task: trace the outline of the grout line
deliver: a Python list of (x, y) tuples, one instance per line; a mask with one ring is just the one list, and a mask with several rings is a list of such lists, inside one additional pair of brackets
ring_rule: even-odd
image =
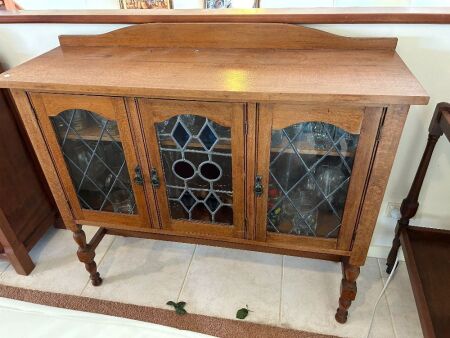
[(177, 302), (179, 302), (180, 297), (185, 286), (190, 269), (196, 252), (198, 245), (196, 244), (194, 248), (194, 250), (191, 257), (189, 264), (184, 277), (182, 284), (177, 297)]
[(382, 258), (377, 258), (377, 261), (378, 265), (382, 280), (383, 286), (384, 286), (386, 281), (384, 280), (387, 278), (384, 278), (385, 270), (383, 270), (387, 267), (385, 265), (383, 269), (383, 267), (381, 263)]
[(383, 286), (385, 285), (385, 281), (383, 277), (385, 272), (383, 270), (381, 263), (381, 259), (379, 258), (377, 258), (377, 264), (379, 269), (379, 273), (380, 272), (383, 285)]
[[(388, 310), (391, 323), (393, 331), (395, 337), (398, 337), (398, 335), (396, 331), (395, 320), (394, 322), (393, 316), (388, 299), (388, 289), (386, 289), (384, 296)], [(377, 261), (382, 282), (384, 288), (385, 283), (384, 282), (383, 275), (384, 271), (381, 266), (380, 263), (381, 263), (380, 259), (377, 259)]]
[[(398, 335), (396, 331), (395, 325), (392, 312), (389, 304), (388, 297), (388, 289), (386, 289), (384, 296), (388, 310), (391, 323), (393, 331), (395, 337), (398, 337)], [(384, 284), (383, 274), (384, 272), (380, 263), (381, 263), (380, 259), (377, 259), (378, 263), (378, 265), (381, 276), (383, 283), (383, 287), (385, 283)]]
[(283, 287), (284, 271), (284, 263), (285, 255), (282, 255), (281, 273), (280, 288), (280, 294), (279, 311), (278, 322), (278, 326), (281, 326), (282, 312), (283, 291)]
[(1, 273), (0, 271), (0, 279), (1, 279), (3, 275), (11, 265), (11, 264), (8, 260), (8, 262), (5, 268)]
[(387, 294), (384, 294), (389, 314), (392, 326), (392, 327), (394, 334), (395, 337), (398, 337), (398, 333), (397, 332), (395, 323), (391, 309)]
[[(97, 264), (97, 268), (99, 268), (101, 264), (102, 260), (103, 261), (109, 250), (110, 249), (117, 238), (117, 236), (113, 235), (112, 236), (114, 237), (110, 244), (106, 249), (105, 252), (98, 262)], [(83, 288), (79, 296), (81, 296), (87, 287), (90, 281), (90, 280), (89, 276), (88, 279)]]

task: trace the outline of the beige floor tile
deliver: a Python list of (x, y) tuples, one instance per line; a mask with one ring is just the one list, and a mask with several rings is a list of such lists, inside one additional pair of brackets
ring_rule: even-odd
[[(394, 276), (386, 291), (386, 295), (390, 310), (391, 311), (394, 328), (397, 338), (416, 338), (423, 337), (418, 314), (406, 266), (405, 262), (400, 262), (397, 268)], [(380, 258), (379, 262), (382, 273), (383, 281), (385, 282), (389, 275), (385, 272), (386, 260)]]
[[(285, 256), (284, 263), (282, 304), (281, 305), (281, 325), (291, 328), (326, 334), (337, 335), (343, 337), (365, 337), (367, 332), (374, 305), (382, 289), (383, 285), (377, 261), (376, 259), (368, 258), (357, 281), (358, 287), (358, 294), (350, 309), (349, 317), (346, 324), (340, 324), (335, 321), (334, 316), (338, 303), (341, 274), (340, 264), (332, 262)], [(376, 337), (395, 337), (386, 301), (383, 297), (378, 306), (371, 336)]]
[[(36, 265), (35, 269), (27, 276), (18, 275), (14, 270), (12, 266), (8, 267), (5, 272), (0, 275), (0, 283), (20, 287), (39, 290), (79, 295), (87, 283), (89, 276), (84, 266), (78, 259), (76, 254), (77, 246), (72, 237), (72, 231), (51, 228), (47, 233), (30, 252), (32, 259)], [(105, 236), (96, 250), (96, 262), (100, 262), (113, 239), (113, 236)], [(88, 241), (95, 232), (97, 228), (84, 226)]]
[(6, 271), (10, 264), (8, 260), (5, 259), (3, 260), (4, 259), (0, 260), (0, 275), (5, 271)]
[[(165, 308), (167, 300), (182, 300), (187, 302), (186, 308), (189, 312), (234, 319), (237, 310), (247, 304), (252, 311), (246, 320), (273, 325), (280, 325), (296, 329), (348, 337), (362, 337), (366, 334), (374, 304), (383, 286), (382, 277), (377, 259), (368, 259), (358, 279), (358, 296), (351, 308), (348, 322), (343, 325), (336, 323), (334, 316), (338, 301), (341, 276), (339, 263), (222, 248), (141, 239), (106, 236), (97, 249), (96, 259), (104, 282), (101, 287), (93, 287), (88, 281), (88, 274), (76, 256), (76, 245), (69, 231), (52, 229), (30, 253), (37, 266), (29, 277), (17, 275), (7, 262), (0, 263), (0, 283), (34, 289), (73, 294), (81, 294), (90, 297)], [(371, 336), (387, 338), (395, 337), (388, 303), (391, 307), (397, 338), (422, 336), (405, 266), (401, 265), (393, 282), (388, 291), (388, 301), (383, 298), (377, 310)], [(95, 232), (95, 228), (85, 227), (89, 239)]]
[(166, 307), (166, 301), (177, 299), (194, 251), (195, 245), (144, 239), (117, 237), (103, 260), (99, 266), (99, 270), (103, 278), (103, 284), (99, 287), (94, 287), (89, 284), (81, 295), (85, 296), (134, 304), (161, 307)]
[(279, 320), (279, 314), (282, 262), (282, 256), (270, 254), (205, 246), (198, 246), (193, 259), (180, 299), (187, 302), (187, 310), (194, 313), (216, 316), (224, 318), (235, 319), (237, 309), (247, 306), (252, 310), (246, 320), (277, 325)]

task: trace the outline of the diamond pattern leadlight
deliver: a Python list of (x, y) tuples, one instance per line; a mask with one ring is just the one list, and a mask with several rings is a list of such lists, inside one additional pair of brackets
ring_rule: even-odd
[(79, 109), (70, 109), (62, 112), (54, 117), (50, 117), (70, 175), (80, 203), (82, 208), (92, 210), (131, 214), (135, 214), (137, 210), (122, 146), (116, 121), (108, 120), (92, 112)]
[(216, 195), (212, 192), (211, 192), (209, 196), (207, 198), (205, 202), (205, 204), (211, 212), (215, 212), (220, 206), (220, 201)]
[(192, 207), (196, 204), (196, 200), (195, 198), (189, 190), (185, 190), (180, 199), (180, 200), (182, 204), (186, 209), (188, 211), (190, 211)]
[[(233, 223), (232, 195), (233, 197), (232, 183), (231, 132), (231, 128), (219, 125), (203, 116), (185, 114), (173, 117), (156, 125), (162, 163), (169, 201), (170, 213), (172, 218), (229, 225)], [(181, 193), (174, 194), (174, 190)]]
[(211, 128), (207, 123), (205, 123), (203, 128), (199, 135), (199, 139), (201, 143), (202, 143), (206, 150), (210, 150), (214, 145), (217, 141), (217, 137)]
[(176, 143), (182, 148), (184, 148), (187, 142), (189, 141), (190, 137), (189, 133), (187, 132), (185, 128), (180, 121), (179, 123), (177, 123), (172, 133), (172, 136)]
[(341, 224), (353, 162), (359, 137), (335, 126), (321, 122), (309, 122), (296, 124), (280, 130), (272, 130), (270, 174), (268, 196), (268, 231), (297, 235), (334, 238), (338, 235)]

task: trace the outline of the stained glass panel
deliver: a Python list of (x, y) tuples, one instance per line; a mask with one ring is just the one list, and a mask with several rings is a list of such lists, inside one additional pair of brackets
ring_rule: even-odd
[(229, 225), (233, 224), (233, 209), (231, 141), (231, 129), (217, 124), (207, 118), (195, 115), (178, 115), (156, 125), (161, 157), (169, 202), (169, 207), (171, 218)]
[(50, 117), (54, 129), (82, 209), (131, 214), (137, 214), (135, 199), (133, 194), (129, 175), (116, 121), (108, 120), (97, 114), (89, 111), (78, 109), (72, 109), (61, 112), (58, 116)]
[(309, 122), (296, 124), (280, 130), (272, 130), (270, 173), (268, 195), (268, 212), (267, 231), (296, 235), (333, 238), (337, 237), (341, 226), (346, 197), (359, 136), (347, 132), (335, 126), (321, 122)]

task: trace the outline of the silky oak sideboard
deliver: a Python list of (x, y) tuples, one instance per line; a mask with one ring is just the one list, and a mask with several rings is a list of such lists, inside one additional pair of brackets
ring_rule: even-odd
[[(94, 260), (96, 247), (106, 233), (219, 246), (317, 258), (342, 262), (343, 274), (336, 321), (346, 323), (349, 308), (356, 295), (356, 279), (364, 263), (403, 126), (410, 106), (428, 104), (429, 97), (395, 51), (397, 38), (348, 38), (300, 26), (284, 24), (172, 23), (153, 23), (127, 27), (101, 35), (81, 36), (59, 36), (60, 46), (0, 75), (0, 86), (11, 90), (65, 224), (74, 234), (79, 260), (84, 263), (94, 286), (102, 283)], [(82, 225), (98, 225), (99, 230), (88, 244)]]

